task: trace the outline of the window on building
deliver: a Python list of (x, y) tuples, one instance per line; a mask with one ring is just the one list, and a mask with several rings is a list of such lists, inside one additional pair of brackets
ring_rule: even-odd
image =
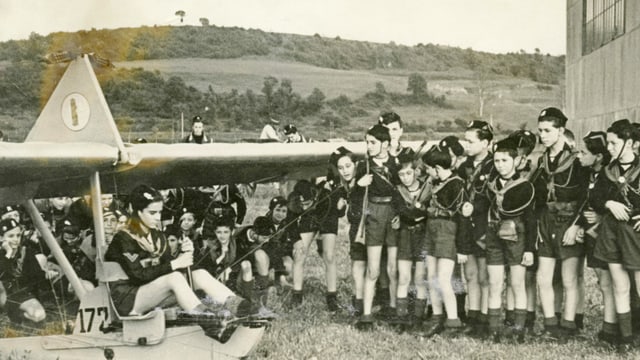
[(587, 54), (599, 48), (625, 33), (625, 0), (584, 0), (583, 33), (583, 54)]

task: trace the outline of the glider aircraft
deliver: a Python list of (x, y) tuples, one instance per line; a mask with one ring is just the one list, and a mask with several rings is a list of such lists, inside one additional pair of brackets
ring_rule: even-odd
[(39, 359), (129, 359), (134, 358), (175, 359), (188, 354), (191, 359), (236, 359), (248, 356), (260, 340), (267, 324), (258, 322), (237, 324), (229, 337), (223, 340), (208, 336), (197, 323), (178, 323), (169, 319), (164, 310), (157, 309), (141, 316), (124, 316), (115, 312), (106, 284), (102, 281), (94, 290), (86, 291), (34, 203), (34, 199), (62, 196), (79, 196), (90, 192), (97, 252), (97, 278), (102, 280), (111, 267), (119, 264), (102, 261), (105, 245), (102, 210), (100, 203), (102, 193), (122, 194), (142, 183), (161, 189), (203, 185), (276, 181), (283, 179), (312, 178), (326, 175), (328, 155), (339, 146), (344, 146), (364, 157), (364, 143), (321, 142), (309, 144), (254, 143), (182, 144), (125, 144), (118, 131), (93, 69), (91, 54), (83, 54), (70, 61), (66, 70), (28, 135), (23, 143), (0, 143), (0, 204), (22, 204), (47, 244), (80, 301), (73, 332), (68, 334), (0, 339), (0, 350), (14, 350), (29, 349), (29, 353)]

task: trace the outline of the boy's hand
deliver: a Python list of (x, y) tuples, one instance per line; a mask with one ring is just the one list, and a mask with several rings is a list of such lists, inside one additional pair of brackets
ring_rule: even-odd
[(630, 211), (628, 207), (621, 203), (611, 200), (610, 200), (605, 203), (605, 206), (617, 220), (622, 221), (629, 221), (629, 213)]
[(370, 185), (372, 183), (373, 175), (374, 174), (368, 174), (363, 176), (357, 181), (357, 185), (361, 187), (365, 187)]
[(588, 210), (583, 212), (583, 216), (584, 216), (587, 222), (587, 223), (592, 224), (596, 223), (600, 221), (600, 215), (595, 212), (596, 211), (590, 210)]
[(468, 256), (463, 254), (457, 254), (457, 262), (460, 264), (465, 264), (467, 262)]
[(400, 220), (399, 216), (396, 215), (391, 221), (391, 225), (392, 229), (397, 230), (400, 228)]
[(347, 204), (347, 202), (344, 198), (340, 198), (337, 203), (337, 208), (338, 210), (342, 210)]
[(564, 246), (570, 246), (575, 245), (578, 232), (580, 228), (578, 225), (571, 225), (565, 232), (563, 237), (562, 244)]
[(534, 260), (534, 256), (532, 252), (524, 252), (521, 264), (526, 267), (533, 265)]

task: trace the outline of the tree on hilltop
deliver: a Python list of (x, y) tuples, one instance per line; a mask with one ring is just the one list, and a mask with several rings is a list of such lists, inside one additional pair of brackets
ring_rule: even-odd
[(183, 23), (183, 19), (186, 14), (185, 11), (181, 10), (179, 10), (175, 12), (175, 15), (180, 17), (180, 22)]
[(204, 17), (200, 18), (199, 20), (202, 26), (209, 26), (210, 24), (209, 19)]

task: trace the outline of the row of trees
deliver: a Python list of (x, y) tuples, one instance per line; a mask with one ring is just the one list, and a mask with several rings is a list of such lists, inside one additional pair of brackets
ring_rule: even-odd
[[(394, 43), (385, 44), (324, 38), (319, 35), (311, 36), (271, 33), (259, 30), (211, 26), (189, 26), (171, 27), (167, 26), (81, 31), (74, 33), (54, 33), (44, 36), (33, 34), (29, 40), (0, 42), (0, 60), (23, 60), (37, 52), (41, 55), (50, 51), (93, 51), (113, 61), (195, 57), (206, 58), (234, 58), (246, 56), (266, 56), (289, 61), (293, 60), (322, 67), (341, 69), (404, 69), (414, 71), (445, 71), (454, 69), (481, 70), (490, 74), (530, 78), (535, 81), (558, 84), (564, 76), (564, 56), (543, 55), (538, 49), (532, 55), (523, 51), (504, 54), (495, 54), (454, 47), (426, 44), (411, 46), (398, 45)], [(200, 22), (208, 24), (208, 20), (204, 18)]]

